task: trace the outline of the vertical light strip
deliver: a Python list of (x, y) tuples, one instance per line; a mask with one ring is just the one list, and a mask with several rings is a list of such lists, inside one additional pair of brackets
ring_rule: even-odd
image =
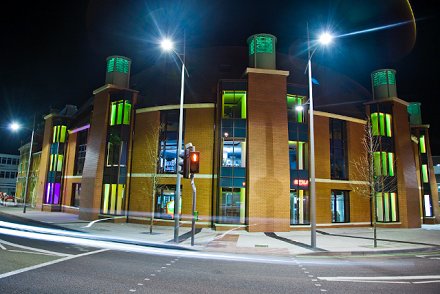
[(371, 120), (372, 134), (373, 136), (377, 136), (379, 135), (378, 118), (378, 113), (372, 113), (371, 116)]
[(386, 114), (385, 116), (386, 122), (386, 136), (388, 137), (392, 137), (392, 118), (390, 114)]
[(382, 222), (383, 222), (384, 218), (383, 213), (382, 193), (378, 193), (380, 192), (376, 193), (376, 207), (377, 221)]
[(117, 185), (115, 184), (111, 184), (110, 197), (110, 214), (114, 214), (115, 213), (116, 203), (116, 195)]
[(381, 136), (385, 136), (385, 117), (384, 113), (379, 113), (379, 128), (380, 134)]
[(396, 220), (397, 222), (397, 200), (396, 193), (390, 193), (391, 199), (391, 220), (395, 222)]
[(112, 102), (111, 106), (110, 123), (111, 126), (115, 125), (116, 111), (116, 103), (114, 102)]
[(388, 168), (389, 176), (393, 176), (395, 175), (394, 170), (394, 154), (390, 152), (389, 154), (388, 152)]
[(432, 217), (432, 215), (431, 200), (430, 195), (424, 195), (424, 215), (427, 217)]
[(118, 187), (117, 195), (117, 199), (116, 214), (120, 214), (122, 210), (123, 199), (125, 191), (125, 185), (123, 184), (119, 184)]
[(110, 185), (108, 184), (104, 184), (104, 194), (103, 205), (102, 212), (103, 214), (107, 214), (108, 212), (109, 194), (111, 192), (109, 191)]
[(245, 196), (246, 192), (245, 194), (246, 189), (244, 188), (240, 188), (240, 223), (245, 223), (245, 209), (246, 205)]
[(122, 101), (118, 101), (117, 104), (117, 115), (116, 124), (118, 125), (122, 124), (123, 105), (123, 102)]
[(380, 158), (380, 152), (373, 152), (373, 159), (374, 175), (377, 176), (381, 175)]
[(128, 125), (130, 124), (131, 110), (131, 105), (127, 99), (124, 104), (124, 122), (122, 122), (126, 125)]
[(419, 142), (420, 150), (421, 153), (426, 153), (425, 137), (425, 135), (421, 135), (420, 138)]
[(387, 176), (388, 175), (387, 160), (387, 152), (381, 152), (381, 158), (382, 170), (382, 174), (383, 176)]
[(427, 165), (426, 164), (422, 164), (422, 175), (423, 183), (427, 183), (429, 182), (428, 173)]

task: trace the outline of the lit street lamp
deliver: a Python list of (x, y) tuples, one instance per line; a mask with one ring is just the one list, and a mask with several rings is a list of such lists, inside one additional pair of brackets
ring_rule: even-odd
[[(30, 169), (32, 157), (32, 152), (34, 136), (35, 128), (35, 114), (34, 117), (32, 130), (30, 146), (29, 150), (28, 163), (26, 174), (26, 178), (25, 183), (23, 201), (23, 213), (26, 213), (26, 200), (28, 188), (29, 176)], [(10, 123), (10, 129), (15, 132), (22, 128), (26, 128), (15, 122)]]
[[(311, 213), (310, 219), (311, 227), (311, 247), (316, 249), (316, 190), (315, 167), (314, 128), (313, 99), (312, 74), (311, 61), (313, 55), (317, 48), (317, 46), (311, 53), (308, 25), (307, 23), (307, 36), (308, 58), (308, 62), (307, 66), (308, 70), (308, 77), (309, 99), (309, 124), (310, 158), (310, 195), (311, 207), (310, 205)], [(326, 32), (321, 35), (318, 40), (319, 44), (327, 45), (331, 43), (333, 39), (332, 35)]]
[(182, 63), (181, 76), (180, 106), (179, 109), (179, 121), (178, 140), (176, 162), (176, 191), (174, 203), (174, 218), (175, 222), (174, 229), (174, 242), (177, 243), (179, 242), (179, 228), (180, 210), (181, 180), (180, 165), (178, 164), (178, 160), (182, 150), (183, 117), (184, 93), (184, 78), (186, 69), (185, 68), (185, 42), (183, 48), (183, 60), (181, 57), (174, 49), (174, 43), (169, 39), (162, 39), (161, 46), (164, 51), (171, 52), (175, 53), (175, 54)]

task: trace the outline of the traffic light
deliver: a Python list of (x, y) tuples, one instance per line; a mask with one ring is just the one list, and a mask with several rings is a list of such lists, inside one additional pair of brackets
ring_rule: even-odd
[(189, 173), (195, 174), (193, 173), (199, 173), (199, 166), (200, 152), (198, 151), (190, 151), (189, 154)]
[(177, 160), (177, 165), (178, 173), (182, 175), (182, 177), (187, 178), (189, 178), (188, 159), (188, 153), (187, 149), (183, 149), (185, 150), (181, 150)]

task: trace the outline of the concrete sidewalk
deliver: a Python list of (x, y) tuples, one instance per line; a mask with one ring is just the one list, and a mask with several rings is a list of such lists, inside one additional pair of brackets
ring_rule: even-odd
[[(181, 240), (180, 246), (201, 251), (275, 255), (296, 255), (300, 254), (327, 255), (361, 255), (383, 253), (396, 253), (440, 250), (440, 225), (424, 225), (419, 229), (377, 228), (378, 247), (373, 248), (373, 229), (369, 227), (361, 228), (333, 228), (317, 229), (317, 249), (310, 248), (310, 231), (298, 231), (271, 233), (250, 233), (244, 230), (232, 229), (228, 231), (215, 231), (209, 228), (205, 228), (195, 235), (195, 246), (191, 246), (190, 227), (180, 227), (179, 231)], [(2, 213), (19, 218), (23, 218), (42, 223), (48, 226), (59, 227), (101, 237), (122, 239), (132, 243), (140, 243), (173, 244), (174, 232), (174, 226), (153, 226), (153, 234), (150, 234), (149, 225), (128, 223), (112, 223), (103, 221), (89, 222), (79, 220), (77, 215), (59, 212), (43, 212), (29, 207), (24, 215), (22, 207), (2, 207), (0, 209), (0, 219)]]

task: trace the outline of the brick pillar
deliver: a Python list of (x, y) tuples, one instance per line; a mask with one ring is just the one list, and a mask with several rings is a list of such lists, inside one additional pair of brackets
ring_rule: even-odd
[(288, 145), (288, 134), (286, 78), (289, 73), (285, 71), (249, 68), (246, 72), (248, 76), (247, 111), (247, 203), (248, 231), (255, 232), (276, 232), (290, 230), (290, 175)]

